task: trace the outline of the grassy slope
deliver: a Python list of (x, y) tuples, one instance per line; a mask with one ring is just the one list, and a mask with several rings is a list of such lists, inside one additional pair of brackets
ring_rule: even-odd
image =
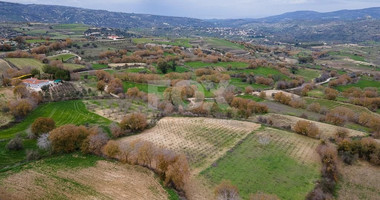
[(362, 89), (366, 88), (367, 87), (373, 87), (377, 88), (380, 93), (380, 81), (377, 81), (365, 79), (360, 79), (357, 83), (339, 86), (335, 88), (340, 91), (344, 91), (348, 89), (349, 88), (354, 87), (358, 87)]
[(160, 86), (148, 84), (137, 83), (127, 82), (123, 82), (123, 86), (126, 92), (129, 88), (137, 87), (140, 91), (143, 91), (147, 93), (161, 94), (165, 91), (166, 87), (167, 86)]
[(306, 81), (310, 81), (318, 77), (319, 77), (320, 73), (319, 71), (305, 68), (301, 68), (303, 69), (299, 69), (296, 74), (297, 75), (304, 77), (304, 78)]
[(71, 54), (60, 54), (62, 55), (52, 56), (48, 58), (51, 60), (62, 60), (62, 58), (64, 62), (65, 62), (71, 58), (75, 57), (75, 55)]
[(35, 59), (31, 58), (6, 58), (6, 60), (10, 62), (19, 68), (32, 67), (34, 67), (38, 69), (42, 70), (43, 65), (44, 64), (39, 61)]
[[(287, 154), (285, 148), (293, 148), (288, 144), (282, 143), (263, 145), (260, 144), (254, 133), (247, 136), (246, 140), (230, 152), (229, 152), (216, 163), (214, 167), (210, 167), (201, 173), (214, 184), (217, 184), (224, 179), (229, 180), (238, 187), (241, 195), (244, 199), (248, 199), (250, 194), (255, 193), (260, 191), (266, 193), (276, 194), (281, 199), (304, 199), (307, 193), (314, 188), (314, 182), (319, 178), (318, 167), (310, 164), (301, 164)], [(277, 134), (291, 135), (292, 133), (282, 131)]]
[(74, 101), (64, 101), (60, 102), (48, 103), (41, 105), (24, 119), (22, 122), (8, 129), (0, 131), (0, 139), (8, 139), (13, 137), (18, 133), (24, 133), (34, 121), (37, 117), (50, 117), (54, 119), (58, 127), (65, 124), (73, 124), (80, 125), (85, 123), (102, 125), (111, 123), (108, 119), (102, 117), (88, 111), (83, 103), (79, 100)]
[(205, 40), (212, 45), (220, 47), (227, 47), (238, 50), (245, 49), (243, 45), (236, 44), (226, 40), (222, 39), (212, 38), (208, 38), (210, 39)]

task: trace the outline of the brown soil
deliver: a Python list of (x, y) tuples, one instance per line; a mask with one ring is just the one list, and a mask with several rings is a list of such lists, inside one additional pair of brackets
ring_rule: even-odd
[(344, 200), (348, 199), (353, 200), (367, 199), (380, 200), (380, 168), (375, 166), (370, 165), (367, 161), (360, 161), (351, 166), (346, 165), (342, 164), (340, 172), (341, 176), (341, 180), (339, 181), (338, 200)]
[(11, 200), (24, 199), (87, 199), (134, 199), (141, 200), (150, 199), (154, 200), (167, 199), (168, 197), (166, 192), (154, 176), (153, 172), (141, 167), (122, 164), (118, 164), (106, 161), (98, 161), (97, 166), (76, 170), (61, 170), (56, 172), (50, 169), (32, 169), (11, 175), (0, 182), (0, 199), (4, 200), (13, 199)]

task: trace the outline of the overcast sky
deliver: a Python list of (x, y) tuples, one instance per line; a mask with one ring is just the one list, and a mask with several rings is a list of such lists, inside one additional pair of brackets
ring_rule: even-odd
[(95, 9), (133, 13), (140, 13), (173, 16), (180, 16), (200, 18), (204, 19), (215, 18), (254, 18), (263, 17), (280, 14), (287, 12), (302, 10), (311, 10), (325, 12), (346, 9), (357, 9), (371, 7), (380, 7), (380, 0), (3, 0), (6, 1), (20, 3), (27, 3), (61, 5)]

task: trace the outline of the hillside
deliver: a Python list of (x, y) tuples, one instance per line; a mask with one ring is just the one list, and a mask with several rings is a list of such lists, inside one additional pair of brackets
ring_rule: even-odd
[(172, 17), (143, 14), (136, 14), (115, 12), (111, 12), (103, 10), (94, 10), (63, 6), (48, 5), (28, 4), (29, 5), (5, 2), (0, 2), (0, 22), (40, 22), (47, 23), (70, 24), (74, 23), (85, 24), (100, 27), (125, 28), (134, 28), (138, 27), (140, 28), (184, 26), (210, 26), (211, 24), (198, 19), (179, 17)]

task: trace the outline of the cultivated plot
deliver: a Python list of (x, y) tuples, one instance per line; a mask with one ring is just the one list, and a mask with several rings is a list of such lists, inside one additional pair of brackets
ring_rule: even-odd
[(217, 185), (223, 180), (229, 180), (238, 188), (243, 199), (249, 199), (249, 195), (259, 192), (271, 194), (275, 194), (281, 199), (304, 199), (308, 192), (312, 190), (319, 177), (320, 162), (319, 157), (315, 150), (320, 141), (293, 133), (271, 128), (265, 128), (250, 134), (240, 143), (231, 150), (224, 156), (207, 169), (200, 174), (213, 185)]
[(177, 152), (181, 152), (186, 154), (195, 173), (203, 168), (207, 167), (248, 134), (260, 127), (260, 125), (254, 123), (231, 120), (214, 119), (206, 118), (181, 118), (167, 117), (160, 120), (155, 127), (140, 134), (130, 137), (126, 137), (119, 140), (121, 144), (138, 139), (149, 141), (158, 146), (163, 146), (166, 148), (171, 149)]
[(152, 172), (142, 167), (116, 163), (102, 160), (98, 157), (94, 156), (85, 156), (73, 154), (61, 156), (44, 160), (36, 163), (30, 164), (19, 172), (13, 171), (0, 175), (0, 199), (6, 200), (11, 199), (93, 199), (109, 200), (114, 199), (136, 199), (141, 200), (150, 199), (155, 200), (168, 199), (168, 195)]

